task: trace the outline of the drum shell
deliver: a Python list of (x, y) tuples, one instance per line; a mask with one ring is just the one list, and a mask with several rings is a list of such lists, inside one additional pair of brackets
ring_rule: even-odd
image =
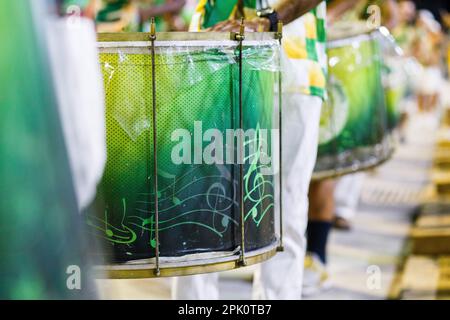
[(395, 130), (399, 124), (402, 112), (403, 112), (401, 104), (407, 93), (408, 87), (408, 82), (407, 73), (404, 66), (407, 64), (407, 60), (403, 57), (395, 57), (384, 54), (383, 61), (383, 85), (385, 90), (386, 100), (386, 106), (388, 118), (388, 130)]
[[(236, 45), (192, 47), (188, 43), (157, 47), (155, 58), (157, 125), (159, 224), (160, 256), (177, 257), (193, 254), (236, 250), (241, 243), (240, 212), (238, 202), (239, 168), (237, 164), (214, 164), (196, 163), (195, 154), (201, 153), (210, 145), (208, 141), (199, 142), (203, 150), (193, 141), (209, 130), (216, 129), (222, 133), (224, 158), (227, 149), (226, 130), (239, 127), (239, 69), (236, 60)], [(155, 257), (155, 222), (152, 108), (152, 61), (148, 48), (130, 49), (109, 48), (101, 53), (100, 58), (105, 84), (108, 157), (106, 169), (95, 203), (95, 213), (87, 218), (97, 236), (104, 238), (109, 261), (118, 262)], [(244, 48), (243, 79), (243, 116), (244, 130), (253, 129), (257, 132), (270, 131), (274, 124), (274, 93), (278, 45), (274, 42), (269, 45)], [(276, 179), (270, 175), (263, 175), (257, 165), (247, 163), (244, 168), (246, 250), (257, 250), (276, 242), (274, 220)], [(174, 140), (174, 132), (188, 133), (191, 137), (191, 162), (187, 164), (173, 164), (173, 148), (180, 141)], [(269, 133), (267, 145), (272, 150), (272, 141)]]
[(387, 114), (381, 76), (381, 59), (378, 45), (369, 34), (365, 34), (347, 39), (335, 40), (330, 42), (328, 48), (329, 70), (329, 101), (325, 104), (321, 122), (319, 151), (315, 174), (319, 174), (326, 171), (337, 173), (338, 172), (352, 172), (362, 170), (366, 167), (372, 166), (389, 153), (389, 147), (385, 144), (387, 137)]

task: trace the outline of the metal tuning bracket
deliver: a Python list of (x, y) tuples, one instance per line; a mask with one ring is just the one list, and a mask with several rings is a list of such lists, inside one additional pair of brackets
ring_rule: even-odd
[(156, 94), (156, 76), (155, 53), (156, 29), (155, 20), (156, 19), (152, 18), (150, 28), (151, 55), (151, 59), (152, 89), (152, 123), (153, 131), (152, 129), (153, 139), (153, 170), (154, 186), (153, 184), (154, 192), (154, 199), (155, 207), (154, 205), (155, 225), (155, 257), (156, 263), (155, 276), (158, 277), (161, 275), (160, 268), (160, 252), (159, 229), (159, 209), (158, 186), (158, 159), (157, 136), (157, 117)]
[[(238, 33), (234, 32), (231, 33), (231, 39), (238, 42), (238, 51), (239, 85), (239, 129), (243, 130), (244, 125), (243, 116), (243, 90), (242, 86), (243, 80), (243, 42), (245, 39), (245, 23), (244, 18), (242, 18), (239, 31)], [(244, 159), (239, 159), (239, 202), (240, 221), (241, 233), (240, 256), (239, 263), (242, 266), (246, 266), (247, 264), (245, 253), (245, 228), (244, 193)], [(244, 137), (241, 137), (239, 142), (240, 154), (242, 158), (244, 148)]]
[[(278, 75), (278, 81), (279, 115), (279, 154), (280, 164), (279, 162), (280, 170), (279, 174), (280, 194), (280, 211), (279, 222), (280, 234), (279, 245), (277, 248), (278, 252), (284, 252), (283, 237), (283, 176), (283, 157), (282, 153), (283, 147), (282, 140), (283, 136), (282, 131), (283, 126), (282, 115), (283, 104), (282, 93), (282, 73), (281, 68)], [(281, 50), (282, 50), (283, 24), (280, 20), (277, 25), (277, 32), (275, 32), (275, 38), (279, 41)], [(281, 65), (281, 54), (280, 56), (280, 67)]]

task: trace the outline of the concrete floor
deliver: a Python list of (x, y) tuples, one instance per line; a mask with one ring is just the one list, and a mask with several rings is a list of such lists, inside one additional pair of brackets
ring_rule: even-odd
[[(424, 187), (428, 184), (432, 153), (437, 125), (431, 116), (413, 115), (406, 134), (406, 143), (399, 146), (392, 160), (375, 171), (366, 175), (360, 204), (353, 222), (353, 229), (349, 232), (333, 231), (329, 242), (329, 271), (333, 285), (331, 289), (311, 298), (316, 299), (388, 299), (395, 278), (397, 269), (405, 254), (405, 245), (415, 208), (419, 205)], [(124, 299), (170, 299), (171, 279), (153, 280), (103, 280), (98, 282), (103, 298)], [(227, 273), (222, 277), (220, 285), (223, 299), (251, 299), (251, 282), (247, 280), (251, 275), (251, 268), (242, 271)]]

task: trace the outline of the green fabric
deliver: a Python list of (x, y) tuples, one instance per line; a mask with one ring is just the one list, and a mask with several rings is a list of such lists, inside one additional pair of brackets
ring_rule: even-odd
[[(83, 237), (81, 233), (80, 216), (77, 209), (72, 181), (50, 75), (44, 40), (45, 31), (40, 27), (48, 8), (43, 8), (43, 1), (22, 0), (18, 1), (0, 1), (0, 36), (2, 40), (2, 48), (0, 52), (0, 102), (2, 113), (0, 120), (0, 190), (3, 196), (0, 205), (0, 299), (51, 299), (88, 298), (93, 296), (88, 291), (91, 286), (87, 281), (88, 270), (85, 266), (82, 249)], [(81, 268), (81, 280), (82, 290), (69, 290), (66, 285), (67, 278), (66, 269), (74, 264)], [(41, 9), (42, 15), (38, 15), (31, 11), (31, 7)]]
[(326, 90), (325, 92), (324, 88), (312, 86), (310, 86), (311, 95), (324, 98), (326, 95)]
[(326, 43), (327, 39), (326, 26), (326, 21), (323, 19), (317, 19), (317, 38), (318, 42), (322, 43)]
[[(202, 28), (208, 28), (213, 26), (220, 22), (224, 21), (229, 19), (231, 14), (238, 4), (238, 0), (216, 1), (218, 0), (207, 0), (205, 7), (205, 12)], [(243, 0), (243, 4), (244, 8), (256, 9), (256, 0)]]
[(98, 12), (96, 20), (99, 22), (112, 22), (117, 20), (117, 13), (119, 12), (126, 6), (130, 3), (130, 0), (102, 0), (102, 5), (103, 5), (102, 9)]
[(313, 61), (318, 62), (318, 58), (316, 44), (316, 40), (307, 38), (306, 41), (306, 47), (308, 58), (308, 59)]
[(90, 0), (63, 0), (63, 8), (62, 8), (64, 11), (68, 9), (67, 8), (74, 5), (79, 7), (82, 9), (83, 9), (89, 4)]
[[(102, 7), (99, 11), (96, 18), (97, 22), (113, 22), (117, 21), (120, 14), (123, 9), (128, 5), (129, 5), (131, 0), (103, 0)], [(135, 23), (131, 23), (124, 31), (135, 32), (149, 32), (149, 25), (150, 21), (135, 21)], [(160, 32), (167, 31), (169, 27), (167, 23), (163, 17), (159, 16), (155, 17), (156, 31)], [(150, 4), (153, 6), (159, 6), (164, 4), (166, 0), (155, 0)], [(149, 4), (143, 3), (142, 4), (138, 4), (138, 8), (148, 8)]]

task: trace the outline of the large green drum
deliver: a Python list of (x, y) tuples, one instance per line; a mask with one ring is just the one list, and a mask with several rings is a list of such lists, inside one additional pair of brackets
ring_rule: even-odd
[[(108, 155), (105, 173), (99, 188), (94, 210), (88, 217), (88, 223), (93, 233), (103, 241), (107, 253), (106, 258), (111, 264), (108, 268), (110, 277), (152, 277), (158, 266), (162, 276), (184, 275), (228, 269), (237, 267), (244, 253), (248, 264), (263, 261), (274, 254), (278, 243), (275, 231), (275, 193), (277, 180), (271, 156), (278, 142), (274, 133), (278, 122), (275, 92), (278, 82), (280, 47), (273, 34), (260, 34), (246, 37), (241, 52), (238, 41), (230, 40), (230, 34), (202, 33), (158, 33), (153, 53), (148, 34), (105, 34), (99, 36), (100, 62), (103, 71), (106, 96), (107, 150)], [(156, 103), (156, 128), (153, 127), (153, 102)]]
[(328, 44), (329, 76), (328, 88), (329, 100), (324, 104), (321, 118), (318, 157), (313, 179), (321, 180), (368, 169), (378, 165), (388, 159), (392, 152), (392, 146), (390, 137), (388, 133), (388, 120), (384, 93), (381, 78), (381, 59), (378, 44), (370, 31), (362, 32), (353, 28), (338, 28), (330, 31), (330, 40)]

